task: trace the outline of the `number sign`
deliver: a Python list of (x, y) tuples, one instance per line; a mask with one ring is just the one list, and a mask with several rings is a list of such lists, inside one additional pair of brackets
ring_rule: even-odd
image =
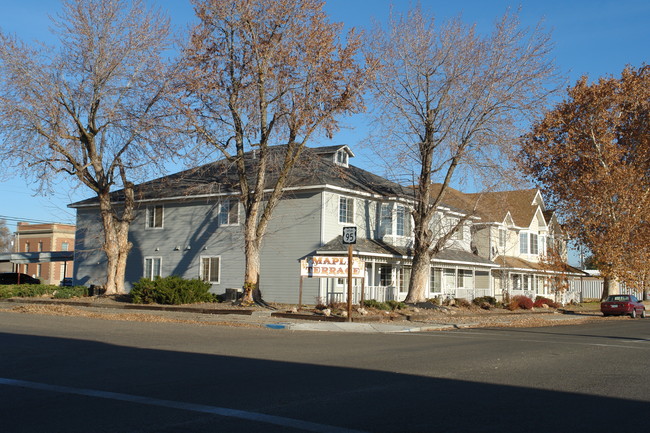
[(342, 236), (343, 240), (343, 244), (349, 245), (350, 244), (356, 244), (357, 236), (357, 228), (355, 227), (344, 227), (343, 230), (343, 234)]

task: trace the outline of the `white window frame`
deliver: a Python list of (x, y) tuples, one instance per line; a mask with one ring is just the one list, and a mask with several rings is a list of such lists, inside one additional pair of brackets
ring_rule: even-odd
[(525, 232), (521, 231), (519, 235), (519, 250), (520, 254), (529, 254), (529, 232)]
[(334, 156), (334, 160), (335, 164), (345, 167), (348, 167), (349, 156), (347, 152), (345, 150), (341, 149), (336, 152)]
[(408, 225), (407, 222), (407, 213), (405, 205), (397, 205), (395, 210), (396, 216), (395, 221), (396, 219), (396, 223), (395, 232), (396, 236), (407, 236)]
[(534, 255), (538, 254), (539, 252), (539, 238), (538, 234), (534, 233), (530, 233), (529, 246), (529, 254)]
[(65, 241), (61, 243), (61, 250), (64, 251), (69, 251), (69, 242)]
[[(147, 206), (146, 211), (146, 220), (145, 225), (146, 229), (159, 230), (164, 228), (164, 216), (165, 214), (164, 209), (164, 205), (154, 205), (150, 206)], [(160, 209), (160, 225), (156, 225), (156, 209)]]
[[(239, 200), (233, 199), (225, 199), (220, 202), (219, 207), (219, 212), (218, 216), (219, 222), (219, 226), (235, 226), (239, 225), (240, 204)], [(236, 221), (232, 221), (232, 214), (234, 208), (234, 215), (236, 215)]]
[[(354, 224), (355, 202), (354, 198), (344, 196), (340, 194), (338, 202), (338, 220), (340, 224)], [(345, 201), (346, 205), (345, 211), (345, 215), (342, 214), (342, 202)]]
[(546, 254), (546, 236), (543, 235), (539, 235), (539, 237), (538, 254), (542, 255)]
[[(200, 256), (199, 273), (199, 279), (205, 282), (209, 282), (211, 284), (220, 284), (221, 276), (221, 256), (202, 255)], [(214, 258), (218, 260), (217, 267), (217, 279), (218, 280), (214, 281), (209, 278), (206, 280), (204, 277), (204, 260), (209, 259), (211, 262)], [(211, 276), (212, 272), (209, 272), (208, 275)], [(212, 266), (212, 263), (209, 264)]]
[[(162, 257), (158, 256), (148, 256), (143, 258), (143, 277), (148, 279), (153, 280), (157, 277), (162, 277)], [(158, 273), (156, 276), (154, 273), (155, 267), (153, 262), (158, 261)], [(146, 262), (150, 260), (151, 262), (151, 268), (149, 271)]]
[(443, 269), (436, 267), (431, 267), (430, 272), (430, 285), (429, 289), (430, 293), (442, 293), (442, 283)]
[(506, 249), (507, 241), (507, 229), (503, 228), (499, 228), (498, 231), (498, 246), (501, 253), (505, 253)]
[(392, 226), (393, 217), (392, 214), (392, 203), (381, 203), (380, 208), (380, 230), (381, 236), (390, 235), (393, 233)]

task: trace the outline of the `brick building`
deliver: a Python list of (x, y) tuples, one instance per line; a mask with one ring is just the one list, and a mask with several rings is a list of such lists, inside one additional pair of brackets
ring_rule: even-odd
[[(20, 221), (17, 225), (15, 252), (41, 252), (64, 251), (73, 251), (74, 247), (75, 231), (75, 226), (66, 224), (31, 224)], [(45, 263), (34, 263), (18, 265), (18, 271), (40, 279), (42, 283), (58, 285), (62, 281), (64, 277), (72, 277), (73, 273), (73, 262), (47, 262)]]

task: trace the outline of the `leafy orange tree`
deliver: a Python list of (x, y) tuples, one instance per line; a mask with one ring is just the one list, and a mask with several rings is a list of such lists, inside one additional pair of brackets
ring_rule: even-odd
[[(240, 196), (245, 215), (243, 226), (245, 260), (244, 303), (259, 297), (260, 250), (268, 224), (281, 196), (289, 175), (305, 146), (314, 135), (320, 133), (330, 136), (337, 130), (339, 116), (363, 109), (360, 91), (366, 74), (355, 59), (360, 47), (360, 40), (353, 30), (344, 43), (341, 39), (342, 24), (328, 22), (321, 0), (192, 0), (200, 23), (192, 30), (190, 42), (185, 51), (186, 93), (182, 101), (186, 115), (188, 132), (210, 148), (215, 149), (236, 168), (239, 180)], [(243, 156), (250, 150), (256, 151), (254, 160)], [(280, 158), (273, 145), (284, 145)]]
[(522, 167), (544, 190), (549, 201), (564, 216), (564, 224), (569, 233), (592, 251), (606, 281), (604, 297), (610, 292), (616, 293), (618, 280), (633, 281), (642, 269), (646, 269), (650, 263), (647, 244), (650, 234), (650, 143), (650, 67), (643, 66), (637, 69), (628, 66), (619, 78), (602, 78), (590, 84), (584, 76), (568, 92), (567, 98), (544, 117), (522, 141), (521, 158)]

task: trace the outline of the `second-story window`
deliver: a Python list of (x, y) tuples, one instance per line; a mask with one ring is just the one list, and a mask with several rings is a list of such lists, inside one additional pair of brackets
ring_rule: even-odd
[(61, 250), (64, 251), (68, 251), (69, 249), (69, 243), (67, 242), (63, 242), (61, 245)]
[(353, 217), (354, 213), (354, 200), (351, 198), (341, 196), (339, 199), (339, 223), (354, 224), (354, 219)]
[(156, 205), (147, 207), (147, 223), (146, 228), (163, 228), (163, 223), (164, 209), (162, 205)]
[(380, 210), (380, 231), (381, 235), (392, 235), (392, 209), (391, 204), (387, 203), (382, 203)]
[(406, 223), (406, 211), (404, 206), (398, 205), (396, 208), (396, 236), (405, 236), (407, 224)]
[(239, 204), (238, 200), (225, 200), (221, 202), (219, 216), (219, 225), (237, 225), (239, 222)]
[(520, 232), (520, 254), (528, 254), (529, 249), (528, 248), (528, 233), (524, 232)]
[(499, 234), (499, 242), (498, 246), (501, 253), (504, 253), (506, 249), (506, 239), (507, 233), (506, 229), (504, 229), (500, 228), (498, 232)]
[(538, 235), (531, 232), (530, 237), (530, 254), (538, 254)]

